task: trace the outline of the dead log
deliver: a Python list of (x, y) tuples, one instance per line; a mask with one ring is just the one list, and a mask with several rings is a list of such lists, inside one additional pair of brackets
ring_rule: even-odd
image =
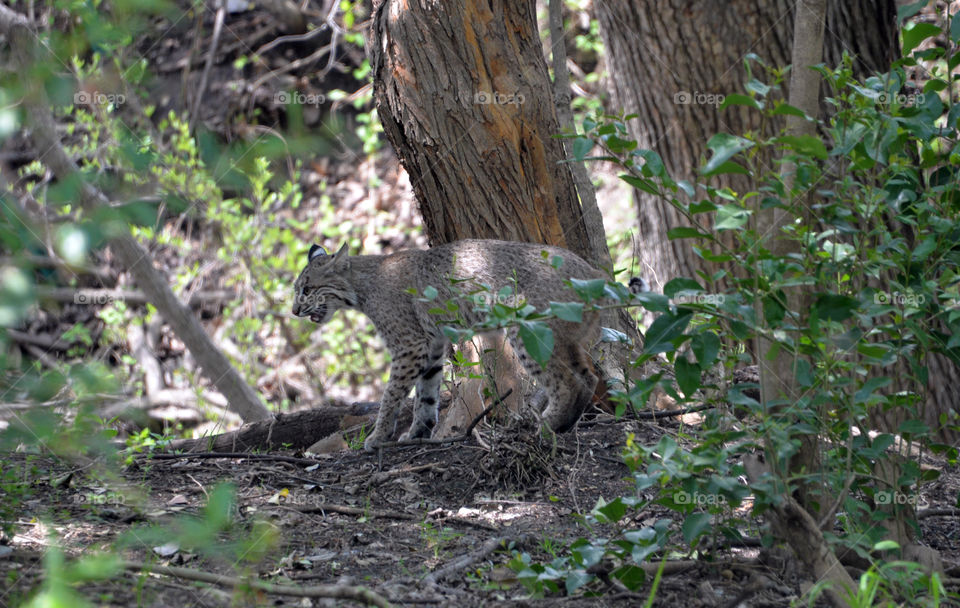
[(328, 407), (278, 414), (275, 419), (258, 421), (246, 424), (234, 431), (209, 437), (173, 441), (165, 447), (166, 451), (199, 452), (243, 452), (255, 450), (305, 449), (320, 439), (353, 425), (363, 422), (372, 428), (373, 418), (380, 406), (375, 402), (362, 402), (346, 407)]

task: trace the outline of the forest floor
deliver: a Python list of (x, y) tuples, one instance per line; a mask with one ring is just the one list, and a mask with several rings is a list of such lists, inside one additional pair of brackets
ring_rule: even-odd
[[(19, 488), (18, 531), (9, 546), (0, 546), (0, 606), (14, 606), (42, 581), (43, 555), (53, 531), (68, 557), (86, 556), (124, 537), (124, 559), (202, 571), (225, 577), (246, 576), (301, 587), (326, 584), (361, 585), (402, 606), (550, 606), (639, 606), (647, 597), (652, 577), (634, 594), (596, 580), (569, 597), (562, 592), (537, 599), (507, 566), (514, 550), (528, 553), (534, 562), (548, 563), (579, 538), (617, 538), (611, 526), (586, 526), (581, 517), (602, 500), (635, 495), (630, 472), (620, 456), (629, 432), (642, 444), (653, 445), (662, 434), (683, 435), (677, 422), (647, 423), (598, 415), (558, 438), (554, 457), (535, 440), (506, 432), (484, 431), (485, 448), (475, 442), (387, 449), (376, 455), (349, 449), (312, 461), (281, 453), (235, 457), (186, 455), (165, 460), (137, 459), (109, 484), (89, 473), (89, 465), (70, 464), (52, 457), (19, 455), (10, 465), (35, 484)], [(743, 543), (720, 540), (717, 550), (690, 556), (672, 555), (652, 606), (716, 607), (805, 605), (803, 571), (785, 550), (759, 550), (759, 526), (741, 507)], [(77, 588), (85, 598), (97, 606), (307, 606), (352, 604), (345, 600), (322, 600), (251, 592), (221, 584), (127, 571)], [(944, 475), (920, 488), (921, 505), (931, 516), (920, 519), (921, 542), (940, 551), (950, 575), (956, 578), (960, 556), (960, 525), (952, 507), (960, 489), (960, 475), (940, 462), (924, 459), (924, 465), (940, 468)], [(200, 530), (211, 525), (204, 508), (218, 483), (233, 483), (237, 494), (229, 538), (271, 535), (277, 543), (264, 551), (203, 540)], [(678, 517), (656, 504), (627, 514), (620, 531), (652, 525), (657, 519)]]

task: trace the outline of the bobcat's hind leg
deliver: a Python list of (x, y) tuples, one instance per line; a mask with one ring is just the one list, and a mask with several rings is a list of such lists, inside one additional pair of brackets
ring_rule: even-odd
[(556, 432), (564, 432), (572, 428), (590, 403), (598, 381), (589, 352), (579, 344), (568, 340), (558, 339), (555, 344), (553, 354), (544, 369), (526, 353), (522, 347), (516, 349), (526, 370), (547, 393), (547, 406), (542, 413), (543, 420)]
[(423, 370), (416, 386), (416, 399), (411, 426), (400, 438), (401, 441), (418, 438), (429, 437), (437, 422), (438, 414), (439, 391), (442, 380), (446, 341), (442, 336), (436, 336), (430, 344), (426, 359), (422, 366)]

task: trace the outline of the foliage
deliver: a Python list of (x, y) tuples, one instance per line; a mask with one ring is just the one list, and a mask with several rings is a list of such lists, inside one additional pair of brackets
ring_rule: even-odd
[[(590, 582), (583, 565), (607, 557), (617, 569), (634, 565), (620, 544), (644, 532), (620, 529), (626, 514), (654, 502), (676, 513), (679, 526), (645, 533), (658, 541), (641, 550), (641, 557), (662, 558), (672, 541), (696, 549), (705, 535), (741, 538), (746, 510), (758, 516), (785, 493), (813, 484), (842, 509), (832, 541), (877, 561), (855, 592), (857, 606), (906, 598), (913, 605), (938, 604), (943, 586), (911, 565), (879, 558), (882, 519), (897, 517), (904, 503), (917, 504), (917, 485), (939, 475), (906, 461), (895, 484), (877, 477), (878, 463), (891, 460), (892, 433), (870, 434), (873, 420), (892, 411), (901, 413), (897, 436), (957, 460), (956, 448), (937, 443), (937, 432), (922, 421), (928, 381), (926, 358), (934, 354), (960, 364), (960, 255), (955, 244), (960, 241), (960, 107), (950, 78), (933, 76), (916, 95), (903, 94), (907, 71), (918, 59), (912, 56), (894, 63), (889, 73), (857, 82), (848, 62), (836, 69), (817, 67), (830, 89), (831, 119), (818, 122), (818, 137), (800, 137), (774, 133), (717, 134), (709, 140), (700, 183), (674, 180), (655, 151), (638, 149), (624, 125), (631, 117), (600, 116), (586, 121), (572, 148), (580, 161), (599, 143), (605, 154), (591, 159), (613, 161), (625, 170), (622, 179), (640, 190), (665, 199), (689, 219), (692, 227), (673, 227), (670, 239), (690, 239), (696, 254), (716, 265), (716, 272), (671, 280), (662, 293), (630, 300), (657, 314), (636, 364), (663, 357), (674, 366), (674, 378), (656, 375), (618, 393), (624, 410), (644, 407), (652, 390), (662, 389), (681, 406), (700, 401), (718, 404), (687, 449), (668, 436), (649, 448), (629, 440), (625, 450), (636, 492), (598, 507), (590, 516), (614, 526), (613, 540), (580, 538), (550, 564), (538, 564), (517, 553), (509, 563), (533, 593), (571, 591)], [(748, 393), (757, 386), (739, 385), (724, 392), (716, 379), (728, 376), (745, 354), (720, 342), (721, 335), (746, 344), (760, 337), (791, 358), (801, 393), (792, 400), (761, 403)], [(741, 106), (762, 115), (766, 125), (777, 126), (785, 115), (804, 116), (779, 96), (784, 74), (751, 56), (745, 64), (750, 77), (744, 94), (727, 96), (724, 106)], [(804, 437), (821, 438), (821, 470), (795, 475), (789, 465)], [(762, 449), (774, 475), (745, 485), (742, 459)], [(755, 217), (763, 209), (776, 209), (791, 218), (777, 236), (758, 233)], [(711, 185), (710, 177), (726, 174), (750, 175), (755, 186), (745, 193)], [(904, 34), (907, 50), (940, 30), (933, 26)], [(787, 255), (772, 254), (771, 237), (793, 243)], [(953, 70), (960, 59), (937, 46), (935, 53)], [(732, 248), (723, 245), (717, 235), (732, 230), (738, 239)], [(956, 422), (943, 418), (939, 425), (956, 430)], [(790, 308), (794, 301), (807, 302), (804, 309)], [(953, 42), (960, 42), (960, 30), (952, 30)]]

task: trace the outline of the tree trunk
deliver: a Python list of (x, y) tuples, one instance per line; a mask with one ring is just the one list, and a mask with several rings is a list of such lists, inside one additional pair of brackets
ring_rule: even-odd
[[(594, 3), (610, 66), (610, 84), (616, 109), (639, 116), (628, 125), (640, 148), (657, 150), (674, 180), (695, 177), (709, 138), (719, 131), (736, 134), (761, 128), (759, 113), (742, 106), (733, 106), (718, 112), (719, 96), (743, 92), (748, 78), (742, 63), (746, 54), (755, 53), (770, 66), (789, 65), (793, 23), (793, 0), (726, 0), (722, 2), (692, 2), (688, 0), (619, 0)], [(830, 0), (828, 10), (824, 56), (827, 64), (837, 65), (844, 49), (857, 56), (856, 70), (861, 73), (886, 70), (896, 53), (895, 0)], [(660, 287), (675, 276), (695, 277), (705, 265), (693, 252), (688, 241), (667, 239), (668, 229), (689, 225), (686, 219), (665, 201), (635, 191), (640, 219), (641, 266), (655, 269), (654, 282)], [(723, 176), (712, 183), (744, 192), (750, 183), (742, 176)], [(727, 233), (719, 236), (731, 240), (734, 235)]]
[[(472, 0), (465, 2), (438, 2), (383, 0), (375, 9), (370, 50), (378, 112), (386, 134), (411, 178), (431, 245), (466, 238), (495, 238), (556, 245), (570, 249), (598, 268), (609, 269), (611, 264), (600, 215), (589, 205), (589, 179), (581, 186), (585, 207), (581, 203), (562, 140), (553, 137), (562, 131), (554, 99), (563, 96), (563, 78), (553, 92), (537, 27), (534, 1)], [(620, 378), (627, 367), (623, 351), (614, 354), (600, 348), (594, 353), (606, 378)], [(603, 322), (640, 341), (634, 325), (627, 315), (605, 314)], [(495, 344), (483, 342), (480, 350), (495, 349)], [(593, 220), (589, 232), (584, 217)]]
[(384, 0), (375, 10), (371, 48), (375, 94), (380, 120), (414, 187), (431, 245), (466, 238), (496, 238), (564, 246), (599, 267), (601, 256), (591, 248), (574, 185), (561, 142), (553, 136), (561, 131), (554, 107), (550, 80), (535, 21), (535, 3), (501, 0), (442, 2)]
[[(682, 0), (621, 0), (597, 2), (595, 7), (612, 75), (610, 83), (616, 108), (639, 116), (628, 125), (640, 148), (656, 149), (673, 179), (695, 178), (708, 138), (717, 132), (738, 133), (760, 129), (759, 114), (737, 105), (719, 112), (712, 96), (743, 92), (747, 77), (741, 61), (747, 53), (755, 53), (770, 66), (791, 64), (790, 49), (794, 21), (791, 0), (732, 0), (711, 3)], [(828, 0), (823, 56), (827, 65), (838, 65), (845, 50), (855, 56), (854, 71), (857, 76), (887, 71), (898, 53), (895, 0)], [(694, 254), (688, 240), (669, 241), (667, 230), (690, 224), (670, 204), (635, 190), (640, 222), (641, 266), (654, 269), (653, 283), (660, 287), (676, 276), (697, 277), (697, 270), (711, 274), (718, 269)], [(956, 425), (955, 405), (960, 402), (960, 367), (943, 355), (930, 354), (925, 362), (930, 371), (927, 398), (920, 417), (946, 441), (953, 441), (957, 434), (944, 427), (941, 416)], [(900, 408), (875, 414), (878, 428), (895, 432), (906, 416)], [(742, 176), (722, 176), (711, 183), (744, 192), (750, 185)], [(727, 244), (735, 237), (730, 230), (716, 235)]]

